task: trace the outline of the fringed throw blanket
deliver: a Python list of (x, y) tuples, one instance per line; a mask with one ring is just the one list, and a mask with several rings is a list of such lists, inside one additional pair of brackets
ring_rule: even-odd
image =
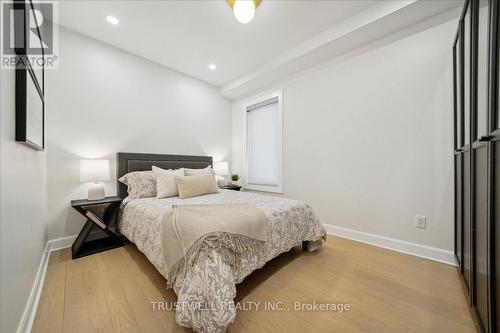
[(264, 246), (267, 236), (267, 218), (261, 210), (246, 204), (223, 204), (219, 205), (175, 205), (163, 218), (161, 225), (161, 236), (163, 253), (168, 275), (169, 287), (179, 275), (185, 276), (186, 272), (200, 256), (212, 249), (216, 249), (226, 263), (233, 267), (239, 265), (238, 254), (247, 253), (257, 256), (264, 256)]
[[(236, 286), (255, 270), (261, 268), (270, 260), (298, 245), (303, 241), (309, 241), (309, 251), (317, 249), (326, 238), (326, 231), (310, 206), (303, 202), (277, 196), (262, 195), (253, 193), (228, 190), (222, 190), (218, 193), (185, 199), (176, 197), (161, 199), (152, 198), (132, 199), (125, 199), (122, 208), (122, 217), (118, 220), (120, 232), (133, 242), (164, 277), (170, 280), (171, 286), (178, 297), (177, 301), (180, 306), (175, 308), (175, 319), (178, 324), (185, 327), (191, 327), (194, 331), (202, 333), (222, 333), (236, 318), (235, 300)], [(181, 271), (186, 274), (169, 275), (162, 247), (162, 225), (165, 215), (169, 213), (174, 205), (226, 205), (246, 203), (263, 211), (267, 219), (267, 236), (264, 245), (264, 254), (247, 252), (238, 254), (225, 250), (234, 243), (216, 233), (206, 236), (202, 253), (199, 258), (193, 261), (188, 270), (178, 269), (180, 265), (173, 268), (172, 273)], [(218, 244), (219, 248), (204, 247), (210, 245)], [(199, 304), (207, 304), (210, 308), (199, 307)], [(219, 241), (214, 242), (209, 239), (213, 237)], [(231, 258), (227, 258), (228, 253), (232, 253)], [(223, 243), (228, 246), (219, 247)], [(235, 251), (240, 247), (235, 246)], [(263, 242), (251, 239), (256, 242)]]

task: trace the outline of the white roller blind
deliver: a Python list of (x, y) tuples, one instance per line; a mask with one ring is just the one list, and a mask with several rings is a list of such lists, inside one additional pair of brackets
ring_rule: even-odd
[(279, 186), (280, 182), (280, 155), (281, 151), (280, 124), (279, 125), (280, 117), (277, 97), (269, 100), (247, 107), (247, 184), (266, 186)]

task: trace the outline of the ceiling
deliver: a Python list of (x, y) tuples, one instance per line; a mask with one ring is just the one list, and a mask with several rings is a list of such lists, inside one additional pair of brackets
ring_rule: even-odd
[[(59, 6), (59, 24), (66, 27), (178, 71), (182, 72), (219, 87), (253, 71), (273, 59), (340, 22), (374, 5), (377, 1), (326, 1), (322, 0), (300, 1), (291, 1), (263, 0), (257, 10), (253, 21), (245, 25), (238, 23), (234, 17), (230, 8), (224, 0), (178, 1), (115, 1), (60, 1)], [(105, 20), (109, 14), (119, 19), (119, 25), (113, 26)], [(209, 62), (217, 65), (217, 69), (213, 72), (208, 69)]]

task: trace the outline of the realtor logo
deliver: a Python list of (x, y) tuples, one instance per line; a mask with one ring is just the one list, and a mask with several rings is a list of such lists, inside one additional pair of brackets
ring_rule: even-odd
[(28, 62), (32, 68), (40, 68), (42, 67), (46, 69), (55, 68), (57, 57), (57, 39), (55, 38), (57, 31), (57, 26), (55, 23), (55, 15), (57, 7), (57, 2), (45, 1), (28, 1), (12, 1), (6, 2), (2, 1), (2, 22), (1, 26), (2, 30), (2, 57), (1, 62), (2, 68), (15, 68), (16, 64)]

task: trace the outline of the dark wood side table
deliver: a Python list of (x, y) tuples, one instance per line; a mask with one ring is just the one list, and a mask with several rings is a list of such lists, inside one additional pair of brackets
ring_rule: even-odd
[[(107, 197), (101, 200), (71, 200), (71, 206), (88, 219), (87, 221), (75, 240), (72, 246), (72, 258), (74, 259), (119, 247), (124, 245), (116, 230), (117, 226), (115, 224), (118, 209), (122, 201), (120, 197)], [(103, 211), (101, 214), (98, 212), (99, 208)]]
[(220, 186), (221, 189), (226, 189), (231, 190), (240, 191), (241, 187), (242, 186), (236, 185), (228, 185), (226, 186)]

